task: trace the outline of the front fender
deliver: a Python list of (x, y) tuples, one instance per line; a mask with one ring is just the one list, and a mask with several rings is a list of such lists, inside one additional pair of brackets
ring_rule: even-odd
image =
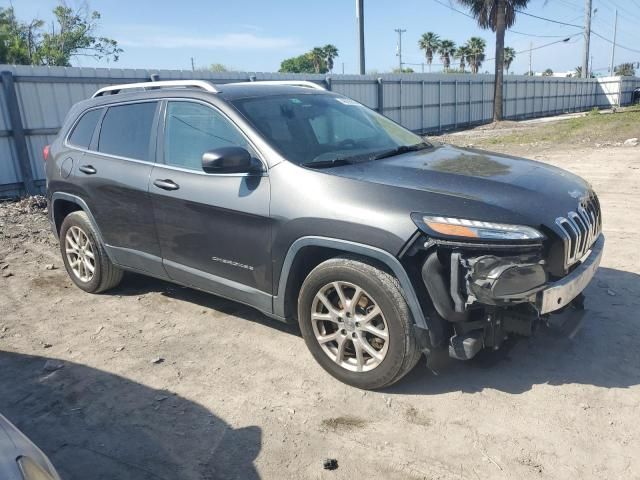
[(403, 290), (415, 323), (418, 327), (428, 330), (428, 324), (421, 307), (414, 288), (407, 273), (398, 259), (390, 253), (379, 248), (350, 241), (317, 236), (309, 236), (296, 239), (288, 250), (283, 265), (279, 280), (277, 293), (273, 298), (273, 313), (279, 317), (285, 317), (285, 294), (288, 279), (297, 254), (302, 248), (312, 246), (329, 248), (370, 258), (386, 265), (398, 280)]

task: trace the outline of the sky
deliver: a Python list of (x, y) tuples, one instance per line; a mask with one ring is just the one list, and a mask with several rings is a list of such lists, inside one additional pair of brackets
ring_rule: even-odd
[[(88, 0), (89, 7), (102, 13), (99, 34), (117, 40), (124, 51), (116, 63), (79, 57), (73, 60), (73, 66), (166, 69), (191, 69), (191, 57), (197, 68), (220, 62), (233, 71), (276, 72), (283, 59), (329, 43), (336, 45), (340, 53), (335, 62), (334, 72), (355, 73), (358, 68), (355, 0), (273, 0), (269, 1), (245, 0)], [(482, 36), (487, 42), (487, 58), (494, 58), (494, 33), (480, 29), (474, 20), (450, 9), (466, 10), (454, 0), (365, 0), (365, 43), (367, 72), (385, 73), (398, 66), (396, 28), (406, 29), (403, 35), (403, 61), (416, 71), (421, 71), (425, 56), (416, 45), (421, 34), (430, 30), (461, 45), (471, 36)], [(522, 74), (529, 69), (529, 48), (533, 45), (532, 64), (534, 72), (550, 68), (556, 72), (566, 72), (581, 64), (583, 41), (580, 28), (556, 24), (520, 14), (513, 28), (506, 36), (506, 44), (518, 52), (510, 71)], [(640, 61), (640, 0), (593, 0), (593, 30), (607, 39), (613, 39), (614, 9), (619, 9), (617, 43), (635, 50), (616, 49), (615, 63)], [(531, 0), (526, 12), (558, 21), (580, 25), (584, 22), (584, 0)], [(57, 0), (11, 0), (19, 19), (28, 20), (36, 17), (50, 22)], [(606, 75), (611, 57), (611, 44), (593, 35), (592, 40), (593, 68), (596, 73)], [(535, 48), (570, 36), (570, 40), (539, 49)], [(483, 63), (481, 71), (493, 71), (493, 61)], [(80, 6), (80, 0), (66, 0), (69, 6)], [(431, 71), (441, 71), (437, 57)], [(9, 6), (9, 0), (0, 0), (0, 6)]]

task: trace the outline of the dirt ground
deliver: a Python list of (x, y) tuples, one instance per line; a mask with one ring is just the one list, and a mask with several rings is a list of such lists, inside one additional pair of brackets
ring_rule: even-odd
[[(104, 295), (88, 295), (77, 289), (67, 277), (43, 211), (31, 202), (0, 203), (0, 410), (49, 454), (65, 480), (108, 479), (485, 479), (640, 479), (640, 314), (640, 261), (637, 236), (640, 231), (640, 147), (596, 146), (591, 143), (549, 145), (497, 142), (493, 148), (521, 154), (565, 168), (589, 179), (599, 194), (604, 212), (604, 232), (608, 240), (602, 266), (586, 292), (588, 312), (580, 330), (571, 337), (561, 329), (542, 328), (532, 339), (514, 341), (498, 352), (483, 354), (467, 364), (442, 358), (435, 373), (422, 363), (396, 386), (381, 392), (364, 392), (338, 383), (313, 361), (296, 329), (269, 319), (254, 310), (216, 297), (136, 275), (127, 275), (119, 288)], [(460, 144), (476, 143), (484, 134), (481, 129), (446, 138)], [(325, 458), (337, 458), (338, 468), (332, 471), (322, 469)]]

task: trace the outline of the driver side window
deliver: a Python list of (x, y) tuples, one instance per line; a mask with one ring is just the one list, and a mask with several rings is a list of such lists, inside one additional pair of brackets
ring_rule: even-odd
[(185, 101), (169, 101), (167, 105), (164, 141), (164, 162), (168, 165), (195, 170), (202, 170), (202, 155), (207, 151), (221, 147), (238, 146), (251, 150), (245, 138), (229, 120), (212, 108), (202, 104)]

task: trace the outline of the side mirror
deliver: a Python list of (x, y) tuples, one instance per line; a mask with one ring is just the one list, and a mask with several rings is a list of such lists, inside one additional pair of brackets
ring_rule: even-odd
[(204, 172), (213, 174), (248, 173), (255, 170), (253, 160), (251, 155), (245, 148), (233, 146), (231, 147), (222, 147), (205, 152), (202, 157), (202, 168)]

